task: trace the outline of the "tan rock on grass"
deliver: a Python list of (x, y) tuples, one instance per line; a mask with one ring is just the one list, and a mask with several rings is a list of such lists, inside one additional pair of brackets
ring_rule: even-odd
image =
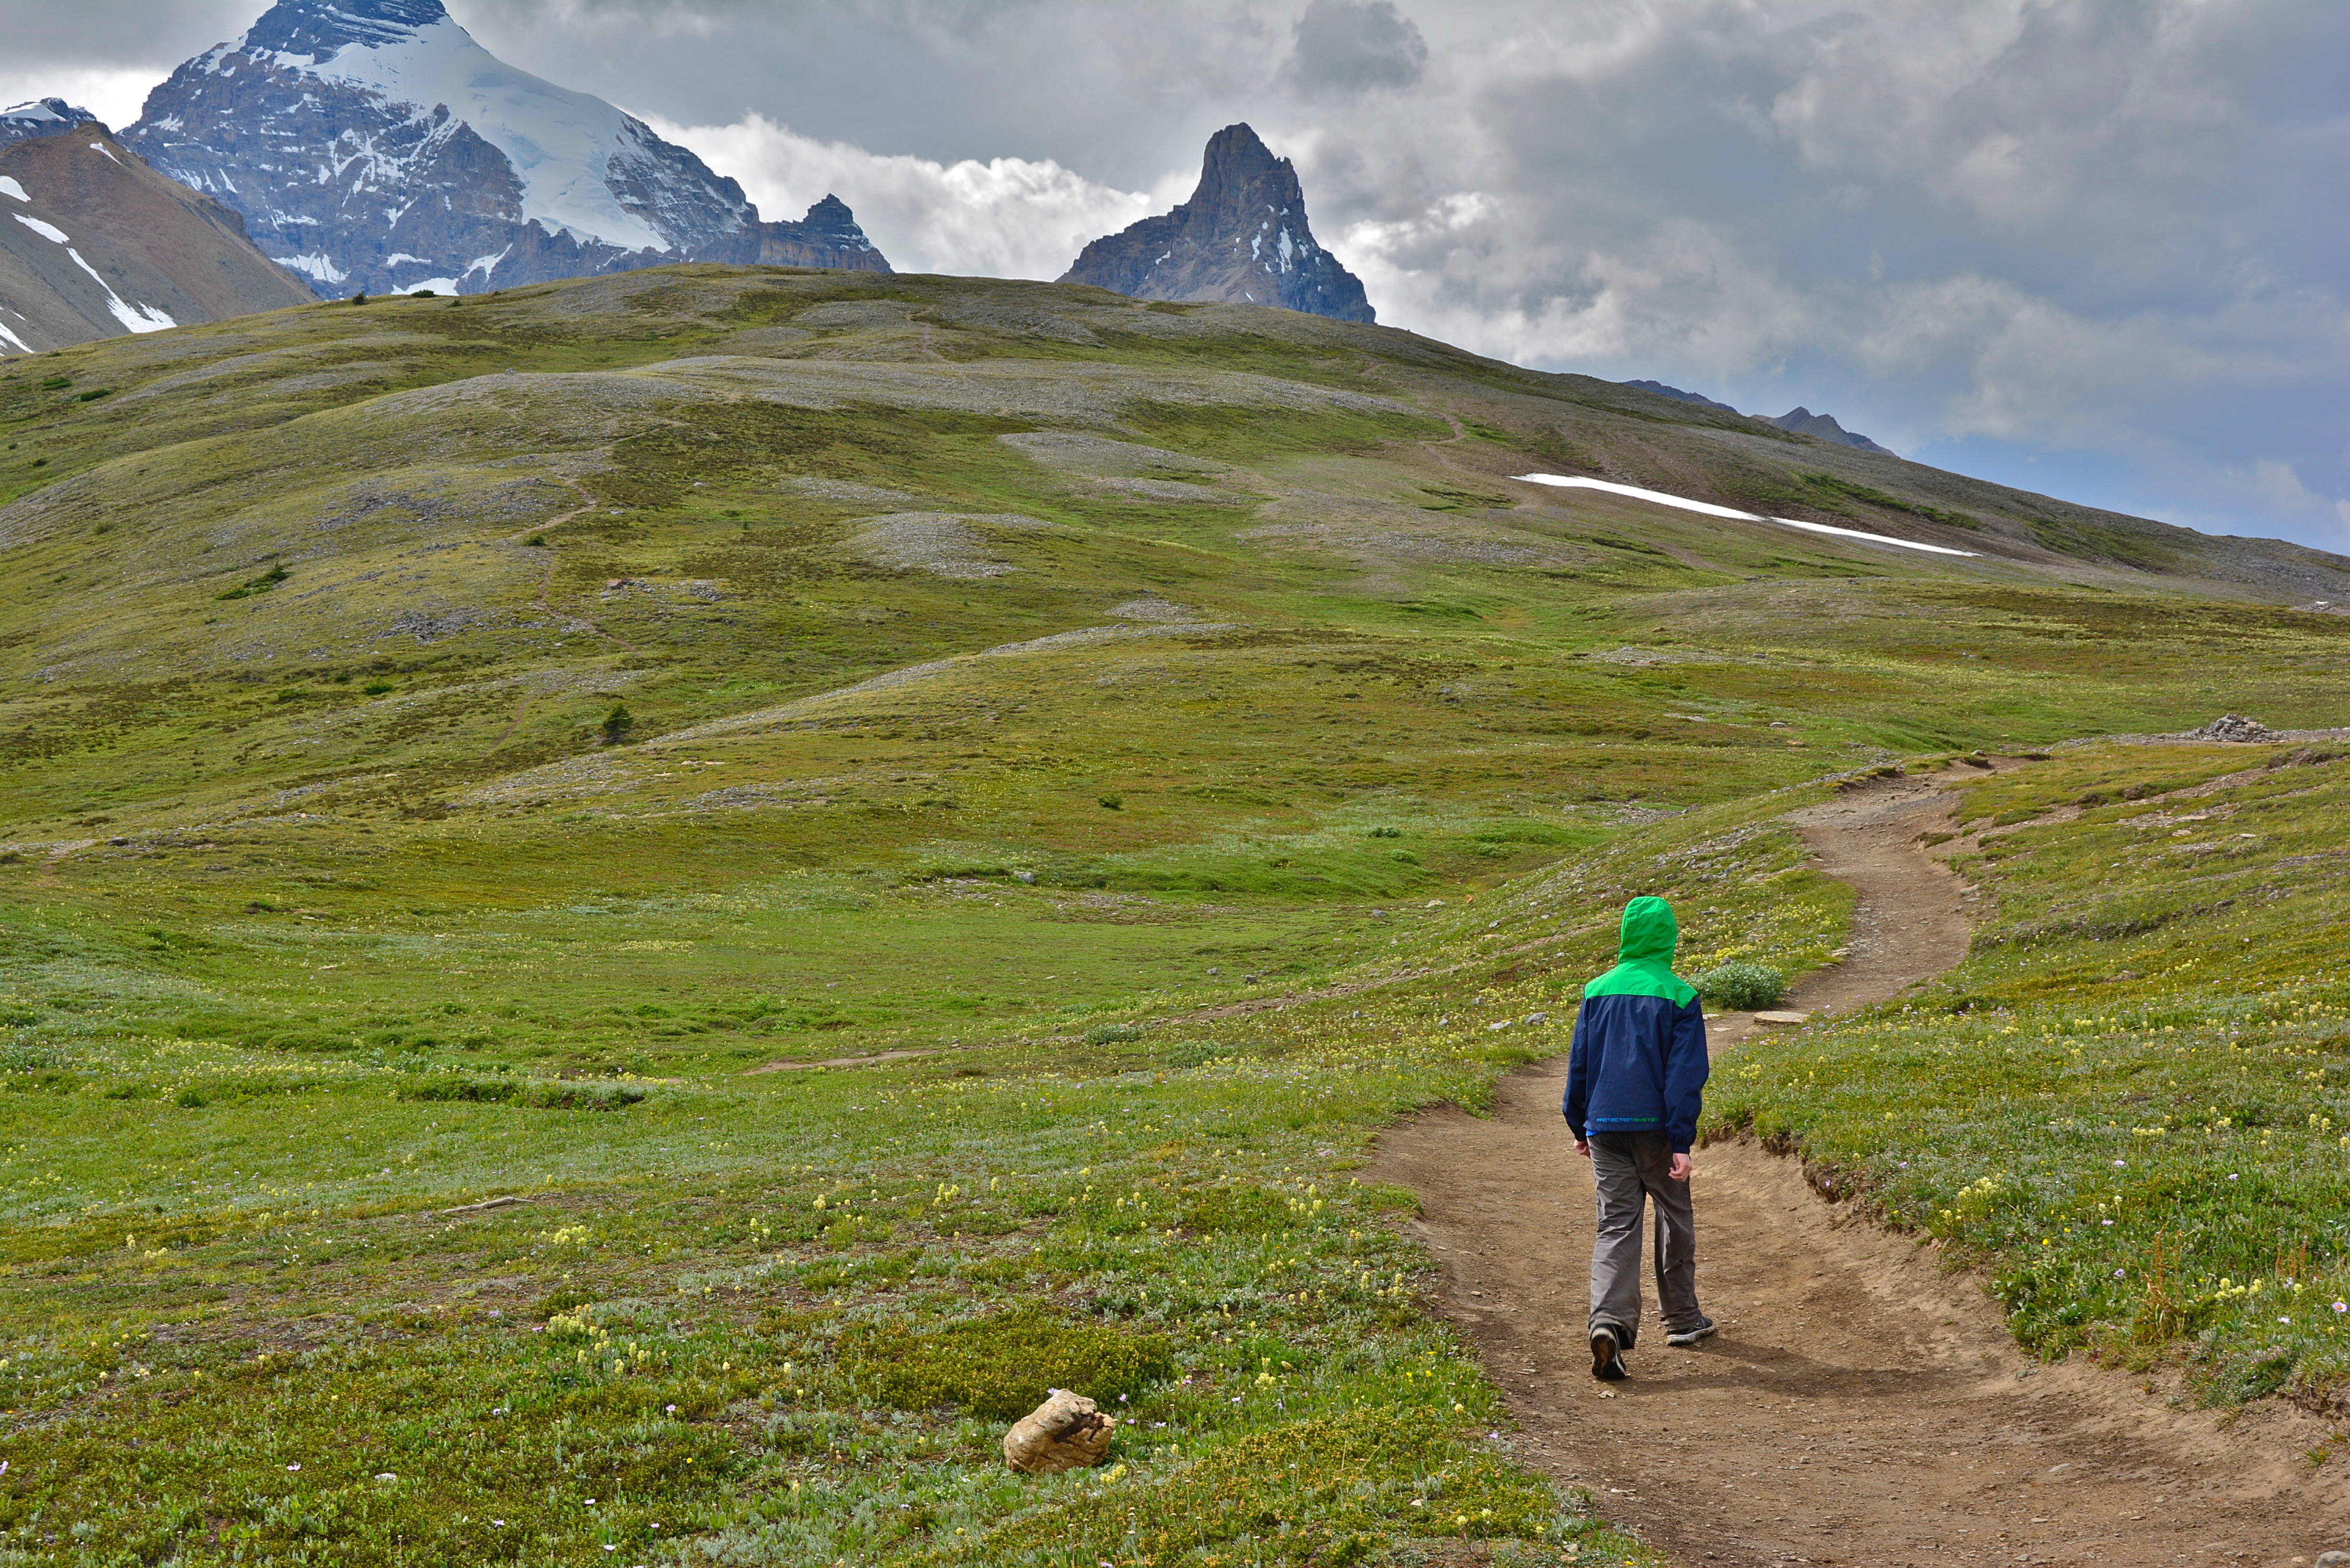
[(1097, 1466), (1107, 1456), (1117, 1419), (1100, 1411), (1092, 1399), (1064, 1389), (1053, 1388), (1044, 1405), (1012, 1426), (1003, 1441), (1006, 1464), (1015, 1471), (1030, 1474), (1055, 1474), (1073, 1469)]

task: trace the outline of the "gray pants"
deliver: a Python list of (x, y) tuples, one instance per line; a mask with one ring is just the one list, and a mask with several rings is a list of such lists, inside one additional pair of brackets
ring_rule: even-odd
[(1589, 1328), (1612, 1327), (1625, 1348), (1633, 1346), (1641, 1315), (1639, 1271), (1644, 1200), (1654, 1200), (1656, 1234), (1654, 1261), (1660, 1314), (1669, 1334), (1694, 1327), (1703, 1321), (1695, 1286), (1695, 1227), (1690, 1184), (1669, 1179), (1670, 1151), (1664, 1135), (1649, 1133), (1594, 1134), (1588, 1140), (1596, 1189), (1597, 1221), (1591, 1272)]

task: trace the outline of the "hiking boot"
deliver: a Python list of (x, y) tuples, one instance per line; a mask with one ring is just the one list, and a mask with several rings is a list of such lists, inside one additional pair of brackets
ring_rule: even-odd
[(1622, 1357), (1620, 1345), (1617, 1331), (1613, 1327), (1602, 1326), (1593, 1330), (1590, 1336), (1594, 1377), (1610, 1381), (1624, 1379), (1627, 1375)]
[(1669, 1346), (1685, 1348), (1691, 1347), (1718, 1332), (1718, 1326), (1711, 1319), (1701, 1316), (1694, 1326), (1679, 1331), (1668, 1333), (1666, 1342)]

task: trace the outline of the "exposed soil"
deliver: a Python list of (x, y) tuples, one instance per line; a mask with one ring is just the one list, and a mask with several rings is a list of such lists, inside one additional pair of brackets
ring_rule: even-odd
[[(2043, 1367), (2018, 1349), (1976, 1278), (1942, 1272), (1936, 1252), (1828, 1205), (1807, 1187), (1798, 1164), (1751, 1144), (1714, 1145), (1697, 1154), (1700, 1294), (1722, 1333), (1695, 1350), (1667, 1349), (1652, 1311), (1625, 1383), (1593, 1381), (1585, 1332), (1593, 1216), (1590, 1179), (1559, 1121), (1564, 1060), (1531, 1067), (1504, 1081), (1490, 1120), (1449, 1108), (1419, 1116), (1384, 1139), (1375, 1175), (1419, 1192), (1424, 1211), (1414, 1230), (1445, 1264), (1444, 1309), (1468, 1335), (1523, 1427), (1526, 1456), (1565, 1481), (1592, 1489), (1608, 1518), (1688, 1564), (2216, 1563), (2310, 1564), (2320, 1552), (2350, 1547), (2350, 1466), (2302, 1459), (2329, 1436), (2318, 1419), (2272, 1400), (2234, 1417), (2170, 1403), (2174, 1385), (2074, 1361)], [(1919, 833), (1947, 826), (1947, 799), (1933, 783), (1906, 779), (1847, 795), (1794, 817), (1825, 869), (1856, 887), (1861, 898), (1847, 961), (1806, 981), (1790, 1005), (1820, 1012), (1879, 999), (1952, 965), (1966, 952), (1968, 889), (1915, 843)], [(1733, 1015), (1711, 1030), (1717, 1059), (1752, 1033), (1752, 1021)]]

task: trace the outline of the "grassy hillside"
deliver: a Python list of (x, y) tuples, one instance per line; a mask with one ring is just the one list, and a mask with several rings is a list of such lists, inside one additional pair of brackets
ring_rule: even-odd
[(1954, 864), (1999, 898), (1966, 963), (1916, 998), (1769, 1039), (1748, 1053), (1712, 1096), (1718, 1124), (1801, 1141), (1819, 1187), (1990, 1271), (2022, 1341), (2053, 1355), (2078, 1347), (2139, 1371), (2182, 1351), (2196, 1386), (2216, 1401), (2291, 1391), (2317, 1409), (2350, 1405), (2350, 989), (2343, 946), (2343, 815), (2350, 806), (2350, 746), (2295, 748), (2082, 747), (2021, 775), (1967, 783), (1969, 833), (1949, 846)]
[[(1466, 1537), (1529, 1563), (1638, 1555), (1514, 1461), (1496, 1397), (1420, 1304), (1424, 1263), (1347, 1173), (1384, 1120), (1434, 1097), (1480, 1104), (1496, 1073), (1564, 1044), (1542, 1014), (1599, 955), (1623, 893), (1664, 888), (1683, 900), (1690, 955), (1814, 965), (1840, 944), (1848, 903), (1775, 819), (1825, 776), (1921, 753), (2188, 727), (2232, 708), (2284, 726), (2333, 724), (2350, 621), (2286, 607), (2350, 588), (2345, 562), (2083, 511), (1580, 378), (1534, 376), (1386, 329), (1027, 285), (687, 267), (473, 298), (327, 306), (56, 353), (0, 370), (0, 1546), (35, 1562), (570, 1561), (1187, 1563), (1412, 1561)], [(1127, 1413), (1111, 1468), (1045, 1482), (1008, 1478), (993, 1450), (1005, 1414), (1062, 1381)], [(1586, 473), (1980, 551), (1935, 557), (1513, 483), (1529, 470)], [(1726, 1114), (1813, 1137), (1841, 1169), (1902, 1157), (1791, 1088), (1823, 1072), (1805, 1034), (1742, 1081)], [(1985, 799), (1994, 818), (2094, 785), (2069, 753)]]

